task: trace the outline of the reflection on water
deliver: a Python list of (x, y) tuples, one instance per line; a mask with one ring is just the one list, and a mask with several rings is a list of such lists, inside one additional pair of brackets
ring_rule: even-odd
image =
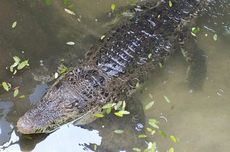
[[(0, 16), (0, 45), (0, 51), (1, 55), (0, 66), (0, 81), (9, 81), (15, 86), (20, 86), (20, 93), (26, 95), (26, 99), (22, 100), (16, 98), (12, 98), (12, 94), (0, 91), (0, 151), (28, 151), (32, 150), (36, 152), (43, 151), (91, 151), (98, 145), (97, 149), (104, 151), (109, 151), (108, 149), (124, 150), (123, 147), (129, 147), (126, 149), (132, 149), (132, 147), (147, 147), (145, 140), (140, 141), (136, 139), (136, 134), (141, 134), (143, 130), (139, 132), (136, 129), (134, 118), (142, 119), (141, 105), (135, 104), (140, 109), (135, 112), (138, 116), (133, 115), (123, 119), (119, 120), (115, 117), (110, 116), (99, 120), (82, 128), (71, 124), (65, 125), (55, 132), (49, 135), (21, 136), (15, 130), (15, 125), (18, 118), (33, 104), (38, 101), (47, 89), (48, 85), (44, 83), (37, 82), (38, 78), (46, 78), (54, 73), (63, 58), (66, 65), (71, 66), (77, 64), (78, 60), (96, 41), (102, 34), (116, 24), (108, 15), (112, 1), (107, 1), (79, 0), (75, 2), (77, 17), (72, 17), (64, 12), (64, 6), (58, 2), (54, 2), (51, 6), (46, 6), (39, 2), (32, 3), (28, 0), (22, 1), (2, 0), (0, 7), (1, 11)], [(171, 147), (174, 147), (176, 151), (182, 151), (191, 152), (196, 151), (200, 152), (207, 151), (211, 152), (222, 151), (229, 151), (230, 140), (229, 133), (230, 105), (229, 101), (230, 95), (230, 83), (229, 79), (230, 73), (229, 33), (230, 25), (220, 27), (213, 23), (221, 23), (224, 18), (208, 18), (209, 22), (204, 27), (198, 40), (198, 44), (205, 52), (207, 59), (207, 77), (202, 90), (191, 93), (188, 89), (185, 81), (187, 65), (181, 57), (173, 57), (163, 69), (150, 76), (151, 78), (144, 84), (144, 88), (136, 93), (134, 98), (140, 100), (144, 105), (151, 101), (155, 101), (153, 108), (145, 111), (145, 119), (154, 118), (160, 120), (160, 129), (164, 131), (168, 136), (173, 135), (177, 137), (178, 142), (174, 143), (158, 134), (149, 137), (148, 141), (156, 141), (160, 151), (165, 151)], [(5, 67), (11, 64), (11, 58), (15, 55), (30, 59), (30, 69), (13, 78), (5, 71)], [(122, 128), (126, 132), (122, 135), (113, 134), (113, 131)], [(129, 1), (121, 1), (116, 1), (117, 7), (127, 5)], [(14, 30), (11, 29), (11, 24), (16, 20), (18, 24)], [(65, 45), (69, 41), (73, 41), (77, 44), (73, 46)], [(217, 30), (218, 37), (217, 41), (213, 40), (213, 36)], [(166, 96), (170, 99), (170, 103), (166, 102), (164, 96)], [(229, 22), (230, 18), (228, 16), (223, 20)]]

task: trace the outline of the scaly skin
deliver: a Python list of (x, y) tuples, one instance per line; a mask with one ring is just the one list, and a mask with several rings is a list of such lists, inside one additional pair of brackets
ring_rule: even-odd
[[(37, 105), (28, 111), (18, 120), (17, 125), (18, 131), (24, 134), (45, 133), (53, 131), (61, 125), (76, 119), (78, 120), (78, 124), (83, 124), (88, 123), (94, 120), (93, 113), (100, 112), (103, 105), (112, 101), (117, 101), (128, 94), (136, 80), (142, 79), (144, 75), (158, 67), (182, 45), (187, 41), (191, 39), (190, 37), (191, 27), (195, 25), (194, 20), (205, 10), (211, 9), (209, 2), (205, 0), (200, 1), (192, 0), (181, 1), (172, 0), (173, 5), (170, 7), (168, 1), (160, 1), (156, 3), (146, 3), (146, 5), (141, 7), (144, 11), (137, 11), (135, 16), (129, 21), (116, 28), (109, 31), (104, 40), (91, 49), (83, 63), (71, 70), (55, 82)], [(187, 49), (184, 54), (188, 62), (194, 65), (193, 58), (196, 56), (193, 49)], [(197, 66), (191, 66), (195, 68)], [(227, 3), (227, 1), (222, 1)]]

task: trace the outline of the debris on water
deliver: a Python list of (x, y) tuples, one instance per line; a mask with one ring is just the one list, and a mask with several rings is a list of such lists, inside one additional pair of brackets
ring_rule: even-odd
[(55, 71), (54, 78), (57, 79), (59, 75), (57, 71), (56, 73)]
[(167, 136), (167, 135), (164, 131), (160, 130), (159, 129), (159, 133), (162, 137), (166, 138)]
[(100, 38), (100, 40), (103, 40), (105, 37), (105, 35), (102, 35)]
[(17, 86), (14, 90), (13, 95), (15, 97), (17, 97), (19, 93), (19, 88)]
[(74, 12), (66, 8), (65, 7), (64, 11), (69, 14), (72, 15), (76, 15)]
[(218, 96), (222, 96), (224, 92), (224, 90), (222, 89), (218, 89), (217, 94)]
[(155, 119), (149, 119), (148, 122), (149, 125), (154, 128), (159, 129), (158, 123), (159, 125), (159, 123), (160, 122)]
[(103, 118), (104, 116), (104, 115), (100, 113), (97, 113), (93, 115), (98, 118)]
[(165, 101), (168, 103), (170, 103), (171, 102), (167, 96), (164, 96)]
[(144, 134), (140, 134), (139, 136), (138, 134), (138, 138), (146, 138), (148, 136)]
[(174, 148), (172, 147), (166, 152), (175, 152)]
[(135, 128), (137, 132), (138, 131), (139, 132), (143, 130), (144, 126), (143, 124), (139, 123), (137, 123)]
[(174, 135), (170, 135), (171, 142), (172, 140), (175, 144), (177, 141), (177, 140), (175, 136)]
[(170, 2), (168, 2), (170, 9), (173, 5), (173, 4), (171, 0), (168, 1)]
[(12, 24), (11, 28), (12, 27), (13, 30), (16, 26), (17, 24), (17, 21), (14, 21)]
[(192, 27), (191, 34), (191, 35), (196, 37), (196, 34), (200, 32), (200, 28), (198, 27)]
[(2, 82), (2, 86), (4, 90), (8, 92), (11, 88), (11, 84), (7, 82), (3, 81), (5, 82)]
[(145, 106), (145, 110), (147, 110), (151, 108), (154, 104), (156, 102), (153, 101), (151, 102), (150, 102)]
[(166, 124), (168, 120), (167, 119), (165, 116), (161, 115), (160, 118), (164, 120), (165, 120)]
[(213, 40), (216, 41), (217, 41), (218, 37), (217, 34), (214, 34), (213, 36)]
[(75, 42), (69, 41), (70, 42), (66, 42), (66, 44), (71, 46), (75, 45)]
[(112, 3), (111, 6), (111, 11), (114, 12), (116, 8), (116, 4)]
[(136, 152), (141, 152), (141, 149), (136, 147), (135, 146), (132, 150)]
[(113, 131), (115, 132), (113, 133), (120, 134), (124, 133), (124, 130), (118, 129)]

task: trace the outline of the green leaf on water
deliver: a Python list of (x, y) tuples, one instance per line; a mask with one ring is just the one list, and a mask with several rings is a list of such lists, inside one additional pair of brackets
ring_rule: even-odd
[(216, 41), (217, 41), (218, 37), (217, 34), (214, 34), (213, 36), (213, 40)]
[(164, 131), (160, 130), (159, 129), (159, 133), (162, 137), (166, 138), (167, 136), (167, 135)]
[(68, 69), (65, 65), (61, 63), (58, 68), (57, 71), (60, 75), (61, 75), (67, 72), (68, 70)]
[(149, 119), (148, 124), (154, 128), (159, 129), (159, 126), (158, 125), (159, 123), (160, 122), (155, 119)]
[(71, 46), (75, 45), (75, 42), (69, 41), (70, 42), (66, 42), (66, 44)]
[(118, 129), (113, 131), (115, 132), (113, 133), (120, 134), (124, 133), (124, 130)]
[(154, 143), (150, 142), (149, 141), (148, 146), (144, 151), (145, 152), (156, 152), (156, 144), (157, 143), (153, 142)]
[(13, 30), (16, 26), (17, 24), (17, 21), (14, 21), (12, 24), (11, 28), (12, 27)]
[(106, 109), (111, 108), (117, 104), (114, 103), (109, 103), (105, 104), (102, 108), (102, 109)]
[(132, 150), (136, 152), (141, 152), (141, 149), (136, 147), (135, 146)]
[(169, 0), (168, 4), (170, 8), (174, 5), (173, 4), (171, 0)]
[(15, 56), (12, 58), (14, 59), (14, 63), (10, 66), (10, 72), (14, 72), (15, 75), (16, 73), (14, 70), (15, 67), (18, 66), (19, 62), (20, 64), (21, 59), (19, 57)]
[(146, 138), (148, 136), (144, 134), (140, 134), (139, 136), (138, 134), (138, 138)]
[(119, 110), (121, 108), (123, 101), (119, 101), (114, 107), (115, 110)]
[(8, 92), (11, 88), (11, 84), (6, 82), (2, 82), (2, 86), (4, 90)]
[(193, 36), (197, 36), (195, 35), (200, 32), (200, 28), (198, 27), (192, 27), (191, 33)]
[(29, 60), (24, 60), (26, 61), (23, 61), (20, 63), (19, 64), (17, 67), (18, 70), (20, 70), (24, 68), (29, 66), (29, 62), (28, 64)]
[(25, 95), (23, 95), (19, 96), (20, 99), (24, 99), (25, 97)]
[(145, 129), (149, 132), (150, 132), (151, 135), (153, 135), (157, 132), (151, 128), (150, 129), (149, 127)]
[(72, 15), (76, 15), (74, 12), (66, 8), (65, 7), (64, 11), (69, 14)]
[(174, 148), (172, 147), (167, 151), (170, 152), (175, 152)]
[(116, 4), (112, 3), (111, 6), (112, 13), (113, 12), (114, 12), (116, 8)]
[(127, 115), (131, 113), (130, 112), (125, 110), (120, 110), (122, 111), (115, 112), (114, 114), (119, 117), (123, 117), (123, 115)]
[(167, 96), (164, 96), (164, 98), (166, 101), (166, 102), (170, 103), (171, 102)]
[(19, 89), (17, 88), (16, 88), (13, 93), (13, 96), (16, 97), (19, 93)]
[(150, 102), (145, 106), (145, 110), (147, 110), (151, 108), (154, 104), (154, 101), (151, 102)]
[(107, 108), (106, 110), (106, 114), (110, 114), (112, 110), (112, 108)]
[(123, 112), (125, 110), (126, 106), (126, 101), (123, 101), (122, 108)]
[(177, 141), (177, 140), (175, 136), (171, 135), (170, 134), (170, 138), (175, 144)]
[(98, 118), (103, 118), (104, 116), (104, 115), (100, 113), (97, 113), (93, 115)]

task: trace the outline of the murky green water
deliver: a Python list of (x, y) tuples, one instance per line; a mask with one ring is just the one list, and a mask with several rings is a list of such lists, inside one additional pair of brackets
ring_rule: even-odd
[[(62, 59), (67, 66), (74, 66), (84, 54), (104, 33), (117, 24), (118, 20), (113, 16), (108, 15), (111, 10), (110, 6), (115, 1), (92, 0), (77, 0), (71, 8), (75, 10), (75, 16), (69, 14), (64, 11), (65, 6), (58, 2), (53, 2), (51, 5), (47, 6), (40, 2), (5, 0), (0, 1), (0, 54), (0, 81), (6, 81), (11, 83), (15, 87), (20, 85), (20, 93), (27, 97), (24, 99), (13, 98), (12, 92), (8, 93), (0, 89), (0, 151), (33, 151), (37, 152), (44, 151), (74, 151), (78, 152), (85, 151), (90, 151), (90, 147), (95, 147), (95, 144), (105, 151), (113, 151), (124, 150), (131, 151), (132, 147), (146, 148), (148, 144), (144, 141), (152, 141), (156, 142), (159, 151), (167, 151), (170, 147), (174, 147), (175, 151), (182, 152), (202, 152), (206, 151), (213, 152), (221, 151), (222, 152), (229, 151), (230, 147), (230, 125), (228, 121), (230, 120), (230, 83), (229, 79), (230, 73), (230, 66), (229, 39), (225, 39), (219, 34), (217, 41), (213, 41), (213, 33), (204, 30), (198, 40), (199, 46), (205, 51), (207, 58), (207, 77), (202, 90), (195, 92), (191, 92), (188, 88), (185, 81), (187, 65), (181, 57), (172, 57), (159, 73), (151, 75), (149, 80), (135, 93), (133, 98), (129, 99), (131, 102), (135, 99), (140, 101), (144, 105), (151, 101), (155, 102), (154, 106), (150, 109), (145, 111), (146, 129), (148, 118), (155, 118), (160, 122), (159, 126), (161, 131), (165, 132), (167, 136), (163, 137), (158, 131), (153, 135), (149, 135), (147, 131), (148, 139), (137, 139), (136, 134), (142, 134), (133, 128), (132, 118), (136, 116), (130, 116), (121, 120), (111, 116), (98, 120), (92, 124), (82, 127), (77, 127), (71, 124), (66, 125), (50, 135), (22, 136), (15, 131), (15, 125), (18, 118), (33, 104), (40, 99), (48, 87), (47, 83), (41, 82), (47, 80), (57, 69)], [(13, 77), (5, 68), (13, 63), (12, 57), (16, 55), (30, 61), (30, 68), (20, 73)], [(130, 0), (125, 1), (121, 0), (115, 2), (117, 7), (130, 6)], [(112, 132), (117, 129), (121, 129), (125, 130), (125, 134), (117, 135)], [(169, 137), (171, 135), (175, 136), (177, 140), (175, 144)], [(69, 46), (65, 44), (70, 41), (76, 42), (74, 46)], [(17, 21), (17, 26), (13, 30), (11, 26), (14, 21)], [(170, 100), (170, 103), (166, 102), (164, 95)]]

